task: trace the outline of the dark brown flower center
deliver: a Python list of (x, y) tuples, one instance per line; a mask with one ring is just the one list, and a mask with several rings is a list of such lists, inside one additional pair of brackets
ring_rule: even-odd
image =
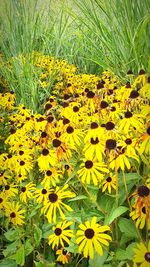
[(131, 86), (130, 82), (127, 82), (125, 87), (127, 88), (131, 88)]
[(66, 171), (67, 170), (69, 169), (69, 165), (66, 164), (65, 167)]
[(90, 143), (93, 145), (95, 145), (99, 143), (99, 140), (97, 136), (95, 140), (94, 141), (93, 136), (90, 140)]
[(49, 176), (53, 175), (52, 174), (52, 173), (49, 169), (47, 172), (46, 170), (46, 175)]
[(66, 130), (68, 134), (70, 134), (74, 132), (74, 130), (72, 126), (68, 126)]
[(145, 197), (149, 195), (150, 191), (148, 187), (143, 185), (141, 185), (140, 187), (139, 185), (137, 192), (140, 197)]
[(87, 96), (86, 94), (87, 98), (93, 98), (95, 95), (95, 93), (91, 91), (87, 92)]
[(60, 236), (62, 232), (61, 228), (55, 228), (55, 232), (54, 230), (56, 236)]
[(108, 107), (108, 103), (105, 101), (101, 101), (100, 108), (103, 109), (107, 108)]
[(21, 190), (23, 192), (27, 191), (26, 190), (26, 187), (22, 187)]
[(116, 148), (116, 140), (112, 139), (108, 139), (106, 142), (106, 148), (110, 150), (111, 150)]
[(94, 237), (94, 233), (95, 234), (93, 229), (91, 228), (87, 228), (89, 229), (86, 229), (84, 233), (86, 238), (91, 239)]
[(65, 125), (71, 122), (70, 121), (70, 120), (66, 118), (63, 119), (63, 124)]
[(5, 190), (9, 190), (10, 188), (9, 184), (8, 186), (7, 184), (5, 187)]
[(59, 147), (61, 145), (61, 141), (58, 139), (54, 139), (53, 142), (53, 147)]
[(132, 90), (129, 97), (133, 99), (137, 98), (139, 95), (139, 94), (136, 90)]
[(79, 111), (79, 107), (75, 106), (74, 105), (73, 110), (74, 112), (78, 112)]
[(42, 152), (43, 155), (45, 156), (49, 154), (49, 150), (47, 149), (43, 149)]
[(111, 176), (110, 178), (109, 176), (106, 180), (107, 182), (111, 182), (112, 180)]
[(126, 111), (128, 112), (125, 112), (125, 118), (131, 118), (132, 117), (132, 113), (130, 111)]
[(48, 194), (50, 195), (48, 196), (51, 203), (53, 203), (57, 202), (58, 198), (58, 195), (55, 193), (50, 193), (52, 194)]
[(12, 134), (16, 133), (16, 130), (13, 128), (10, 129), (10, 134)]
[(64, 100), (68, 100), (70, 97), (68, 94), (64, 94)]
[(104, 88), (104, 84), (102, 82), (98, 82), (97, 87), (97, 89), (101, 89)]
[(47, 192), (47, 190), (46, 189), (42, 189), (42, 194), (46, 194)]
[(145, 256), (145, 260), (148, 262), (150, 262), (150, 252), (146, 252), (144, 258)]
[(25, 164), (25, 162), (21, 160), (20, 162), (20, 166), (24, 166)]
[(10, 215), (11, 218), (15, 218), (16, 216), (15, 212), (11, 212)]
[(85, 163), (85, 167), (88, 169), (92, 168), (93, 166), (93, 162), (89, 160), (88, 159)]
[(142, 207), (142, 213), (146, 214), (146, 208), (144, 207)]
[(4, 202), (3, 201), (2, 197), (1, 199), (0, 197), (0, 203)]
[(127, 73), (129, 75), (133, 74), (132, 70), (130, 68)]
[(113, 106), (109, 109), (113, 112), (116, 111), (116, 107)]
[(19, 155), (23, 155), (24, 153), (24, 151), (20, 150), (19, 153)]
[(51, 109), (52, 108), (52, 104), (48, 103), (45, 105), (45, 110), (44, 108), (45, 111)]
[(141, 75), (145, 74), (145, 70), (143, 69), (142, 68), (139, 72), (139, 75)]
[(47, 118), (47, 122), (50, 123), (54, 120), (54, 117), (52, 116), (48, 116)]
[(67, 254), (67, 250), (63, 249), (62, 252), (63, 255), (66, 255)]
[(41, 134), (41, 138), (46, 138), (47, 137), (47, 133), (46, 132), (42, 132)]
[(150, 125), (147, 129), (147, 132), (149, 136), (150, 134)]
[(126, 145), (127, 144), (128, 145), (132, 144), (132, 139), (128, 138), (125, 140)]
[(107, 122), (105, 125), (106, 130), (110, 130), (114, 129), (115, 125), (113, 122)]
[(90, 127), (92, 128), (90, 129), (94, 129), (98, 128), (98, 124), (96, 122), (92, 122)]

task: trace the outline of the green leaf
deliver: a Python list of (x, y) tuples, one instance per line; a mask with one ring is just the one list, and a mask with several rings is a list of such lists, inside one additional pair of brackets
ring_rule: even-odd
[(9, 245), (7, 245), (6, 249), (3, 250), (3, 255), (6, 257), (10, 256), (14, 253), (16, 252), (17, 248), (20, 244), (20, 240), (18, 240), (14, 242)]
[(36, 267), (55, 267), (55, 263), (51, 262), (53, 263), (42, 262), (38, 262), (34, 261)]
[(36, 262), (34, 261), (36, 267), (44, 267), (44, 264), (40, 262)]
[(18, 229), (12, 230), (14, 229), (11, 229), (6, 232), (5, 232), (4, 236), (5, 234), (6, 239), (10, 241), (14, 241), (18, 239), (20, 239), (20, 238), (22, 234), (22, 229), (16, 228)]
[(128, 210), (128, 208), (124, 206), (120, 206), (118, 207), (109, 214), (111, 215), (106, 215), (105, 219), (104, 224), (110, 224), (117, 218)]
[(120, 231), (123, 233), (125, 233), (125, 235), (133, 238), (138, 238), (138, 236), (136, 228), (134, 223), (131, 219), (121, 218), (120, 217), (119, 223), (118, 223)]
[(127, 255), (126, 251), (122, 249), (118, 249), (116, 252), (115, 258), (117, 258), (115, 259), (119, 261), (126, 260), (127, 259)]
[(1, 261), (0, 262), (0, 267), (17, 267), (17, 263), (14, 261), (9, 259), (5, 259)]
[(135, 248), (137, 244), (135, 243), (136, 242), (132, 243), (128, 246), (126, 250), (120, 249), (119, 248), (116, 252), (116, 255), (115, 256), (116, 260), (122, 260), (120, 261), (125, 260), (131, 260), (133, 259), (134, 251), (133, 253), (133, 248)]
[(39, 246), (42, 236), (42, 231), (35, 223), (34, 226), (34, 238), (36, 247)]
[(31, 245), (31, 240), (29, 239), (27, 239), (25, 243), (25, 256), (28, 256), (33, 250), (32, 243)]
[(105, 253), (101, 256), (100, 256), (96, 253), (95, 252), (94, 259), (90, 259), (89, 262), (89, 267), (101, 267), (105, 266), (103, 265), (107, 258), (108, 254), (108, 252), (106, 251), (103, 252)]
[(69, 202), (78, 200), (87, 199), (87, 196), (83, 195), (78, 195), (78, 196), (67, 201)]
[(19, 266), (23, 266), (25, 262), (25, 254), (24, 245), (21, 245), (21, 246), (18, 250), (16, 254), (16, 261)]
[(133, 260), (134, 251), (133, 250), (137, 245), (138, 244), (134, 242), (132, 243), (128, 246), (126, 250), (128, 258), (126, 259)]

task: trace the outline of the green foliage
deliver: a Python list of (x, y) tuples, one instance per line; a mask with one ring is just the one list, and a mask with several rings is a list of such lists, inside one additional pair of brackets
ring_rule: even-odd
[[(135, 71), (137, 71), (143, 67), (147, 69), (149, 66), (149, 59), (148, 61), (150, 45), (148, 41), (150, 37), (150, 32), (149, 27), (150, 17), (149, 13), (150, 9), (149, 0), (142, 2), (139, 0), (135, 2), (131, 0), (123, 0), (119, 1), (115, 0), (112, 1), (108, 0), (104, 1), (98, 0), (74, 0), (78, 11), (72, 15), (83, 25), (82, 32), (87, 41), (89, 58), (104, 68), (111, 68), (116, 73), (120, 75), (125, 74), (130, 67)], [(93, 49), (93, 53), (90, 53), (91, 45)]]
[(113, 208), (111, 212), (109, 213), (111, 214), (106, 215), (105, 220), (105, 224), (110, 224), (117, 218), (123, 214), (128, 210), (128, 208), (124, 206), (120, 206), (116, 208)]

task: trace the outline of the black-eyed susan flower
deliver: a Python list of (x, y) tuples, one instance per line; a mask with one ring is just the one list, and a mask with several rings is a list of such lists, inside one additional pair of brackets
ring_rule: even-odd
[(104, 232), (106, 231), (110, 231), (110, 227), (108, 226), (100, 226), (96, 221), (96, 217), (93, 217), (91, 221), (91, 222), (87, 221), (83, 224), (80, 224), (79, 226), (80, 230), (77, 231), (76, 235), (77, 237), (76, 242), (78, 245), (78, 249), (79, 253), (83, 253), (84, 257), (88, 257), (92, 259), (94, 258), (94, 252), (96, 249), (96, 251), (101, 257), (103, 254), (103, 252), (102, 245), (109, 246), (109, 242), (112, 240), (110, 236)]
[(18, 192), (18, 188), (17, 185), (16, 185), (12, 183), (10, 184), (6, 184), (3, 191), (6, 195), (7, 193), (7, 195), (9, 198), (14, 197), (16, 196)]
[(22, 174), (20, 175), (26, 176), (33, 168), (33, 162), (30, 160), (23, 159), (25, 160), (23, 160), (21, 159), (16, 162), (16, 167), (15, 172), (17, 175)]
[(62, 135), (62, 139), (65, 143), (69, 144), (73, 147), (75, 148), (78, 145), (79, 146), (81, 142), (82, 133), (80, 129), (77, 129), (70, 125), (68, 125), (65, 132)]
[(140, 147), (139, 151), (141, 155), (143, 153), (145, 152), (146, 154), (150, 154), (150, 126), (148, 126), (145, 132), (141, 137), (140, 139), (141, 141)]
[(56, 245), (58, 247), (60, 244), (63, 248), (64, 246), (64, 244), (68, 244), (69, 246), (70, 240), (73, 236), (73, 230), (70, 230), (69, 228), (72, 224), (72, 222), (68, 221), (62, 221), (64, 222), (60, 222), (55, 226), (53, 228), (53, 234), (52, 234), (48, 237), (49, 241), (49, 245), (52, 245), (52, 249), (54, 249)]
[(95, 185), (98, 185), (100, 181), (102, 181), (103, 178), (105, 173), (107, 173), (110, 171), (107, 168), (106, 164), (104, 162), (100, 162), (95, 159), (84, 159), (84, 161), (85, 162), (81, 163), (80, 168), (77, 173), (78, 173), (79, 177), (83, 183), (85, 183), (90, 184), (91, 182)]
[(149, 240), (148, 244), (145, 244), (141, 242), (142, 243), (137, 244), (137, 247), (133, 249), (134, 251), (133, 262), (139, 266), (140, 267), (150, 267), (150, 242)]
[(62, 179), (62, 171), (56, 167), (53, 167), (51, 168), (46, 171), (45, 172), (44, 178), (41, 182), (41, 184), (47, 188), (48, 187), (52, 186), (56, 186), (57, 182), (58, 184), (60, 180), (61, 177)]
[(0, 192), (0, 210), (3, 210), (5, 207), (6, 205), (7, 207), (8, 197), (3, 191), (1, 194)]
[(139, 132), (143, 132), (144, 126), (144, 122), (143, 118), (144, 119), (142, 114), (136, 114), (128, 110), (124, 113), (124, 117), (121, 121), (120, 119), (119, 126), (119, 130), (125, 132), (123, 133), (127, 134), (130, 132), (128, 131), (133, 131), (134, 129), (134, 128)]
[(83, 149), (83, 153), (84, 153), (86, 158), (92, 157), (93, 158), (95, 157), (96, 158), (100, 161), (102, 161), (103, 156), (104, 152), (105, 144), (103, 140), (98, 138), (98, 137), (95, 138), (91, 137), (90, 140), (87, 140)]
[(108, 191), (109, 195), (110, 193), (111, 195), (112, 189), (116, 190), (116, 176), (111, 173), (105, 178), (105, 179), (102, 184), (102, 192)]
[(25, 210), (21, 208), (21, 205), (17, 202), (9, 202), (6, 207), (5, 212), (5, 213), (9, 220), (9, 222), (13, 223), (15, 226), (24, 224), (24, 216)]
[(150, 230), (150, 207), (148, 206), (143, 205), (143, 206), (138, 208), (138, 207), (135, 206), (137, 205), (133, 205), (132, 208), (132, 212), (131, 210), (130, 215), (132, 219), (133, 221), (134, 219), (136, 227), (140, 229), (143, 229), (146, 224), (147, 229)]
[(34, 195), (34, 196), (36, 199), (37, 203), (41, 203), (45, 201), (47, 198), (50, 191), (48, 186), (47, 188), (46, 186), (41, 188), (36, 188)]
[(33, 194), (35, 190), (35, 184), (31, 182), (30, 183), (23, 185), (20, 189), (20, 194), (19, 196), (21, 201), (27, 203), (27, 201), (33, 198)]
[(49, 193), (46, 200), (43, 203), (43, 207), (41, 210), (42, 214), (43, 212), (47, 218), (49, 223), (53, 222), (56, 223), (58, 213), (63, 220), (65, 219), (65, 211), (67, 211), (72, 212), (73, 210), (71, 207), (63, 202), (64, 199), (71, 198), (75, 197), (75, 193), (74, 193), (70, 191), (66, 191), (67, 187), (68, 189), (68, 184), (67, 184), (62, 188), (56, 187), (56, 189), (49, 189)]
[(56, 261), (57, 261), (63, 264), (67, 264), (71, 258), (71, 256), (70, 252), (69, 252), (65, 249), (63, 248), (61, 248), (57, 250), (56, 253), (57, 257)]
[(37, 159), (40, 171), (44, 171), (48, 170), (51, 166), (54, 166), (57, 162), (57, 158), (56, 154), (54, 150), (50, 150), (46, 148), (43, 148), (43, 149), (40, 156), (37, 158), (39, 159)]
[(103, 134), (104, 136), (104, 131), (103, 127), (100, 127), (97, 122), (91, 122), (90, 126), (84, 139), (84, 141), (85, 143), (93, 138), (95, 141), (97, 137), (99, 141), (100, 139), (101, 141)]

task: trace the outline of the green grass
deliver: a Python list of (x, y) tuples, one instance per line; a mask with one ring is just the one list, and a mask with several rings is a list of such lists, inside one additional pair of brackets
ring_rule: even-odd
[(134, 1), (130, 0), (105, 0), (107, 1), (99, 0), (73, 0), (78, 9), (78, 12), (72, 12), (72, 15), (78, 19), (83, 26), (83, 34), (86, 38), (87, 42), (87, 46), (89, 49), (89, 56), (92, 48), (92, 53), (90, 59), (104, 68), (111, 68), (116, 73), (123, 76), (130, 67), (136, 72), (142, 67), (149, 71), (150, 71), (150, 41), (150, 0), (141, 1), (139, 0)]
[[(116, 74), (123, 78), (128, 69), (132, 68), (135, 73), (141, 68), (145, 68), (147, 72), (150, 71), (150, 61), (149, 57), (150, 45), (150, 29), (149, 25), (150, 19), (150, 0), (141, 1), (139, 0), (134, 1), (130, 0), (67, 0), (48, 1), (34, 0), (26, 0), (20, 1), (8, 0), (2, 1), (0, 27), (1, 36), (0, 41), (0, 49), (7, 61), (14, 56), (13, 66), (11, 71), (7, 68), (1, 68), (0, 74), (6, 78), (9, 84), (9, 88), (17, 93), (18, 102), (23, 102), (35, 111), (40, 104), (38, 82), (38, 75), (35, 73), (31, 55), (33, 51), (38, 51), (55, 57), (61, 59), (67, 59), (69, 63), (74, 63), (81, 72), (96, 74), (107, 68), (111, 69)], [(28, 59), (24, 65), (19, 57), (20, 54), (24, 55), (28, 54)]]

